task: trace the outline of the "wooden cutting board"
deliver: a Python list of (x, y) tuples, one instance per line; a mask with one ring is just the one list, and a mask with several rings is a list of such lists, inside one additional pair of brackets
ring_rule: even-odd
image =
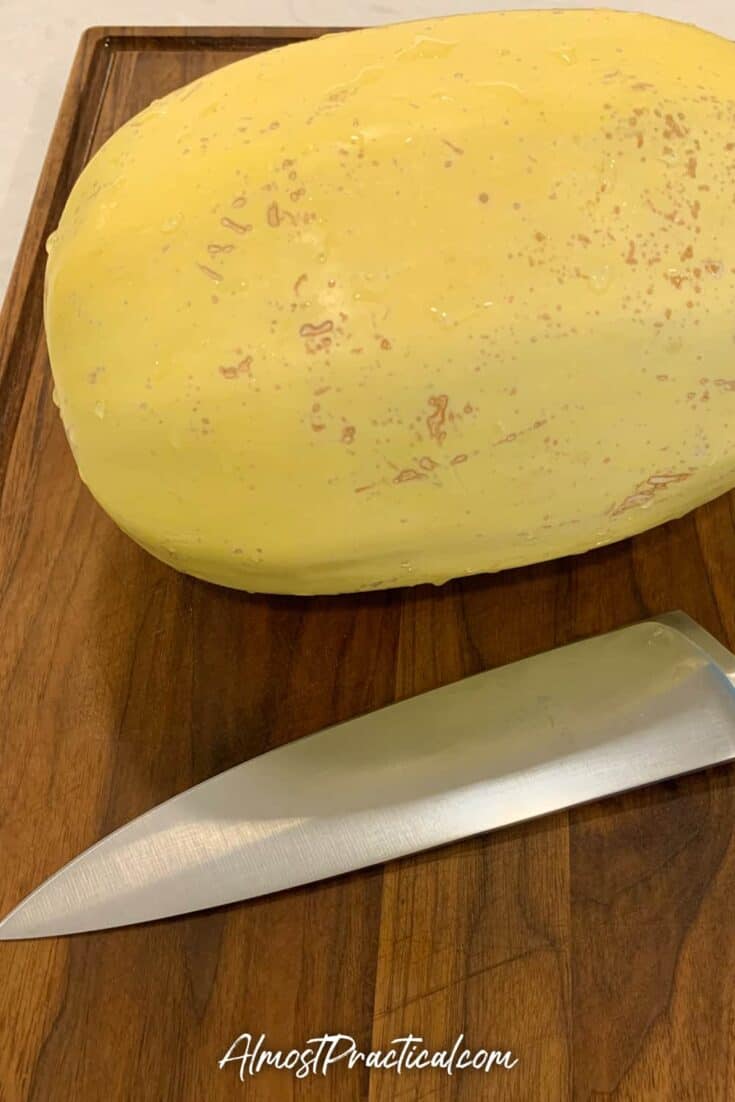
[[(288, 1100), (486, 1100), (725, 1100), (735, 1098), (735, 770), (723, 768), (356, 874), (262, 900), (148, 926), (25, 944), (0, 943), (0, 1098), (5, 1102)], [(149, 557), (114, 528), (79, 481), (54, 407), (42, 326), (43, 244), (81, 167), (115, 128), (153, 99), (218, 66), (318, 30), (129, 30), (89, 31), (80, 45), (5, 307), (0, 350), (0, 906), (3, 912), (73, 855), (140, 811), (250, 756), (342, 719), (491, 667), (670, 609), (683, 608), (730, 647), (735, 643), (735, 533), (732, 495), (632, 541), (576, 558), (447, 585), (335, 598), (290, 599), (249, 596), (184, 578)], [(463, 1032), (471, 1048), (511, 1048), (519, 1062), (511, 1072), (395, 1072), (337, 1068), (326, 1079), (302, 1080), (272, 1069), (240, 1084), (235, 1067), (216, 1064), (238, 1033), (266, 1033), (269, 1047), (289, 1049), (329, 1030), (349, 1034), (366, 1051), (412, 1032), (441, 1050)]]

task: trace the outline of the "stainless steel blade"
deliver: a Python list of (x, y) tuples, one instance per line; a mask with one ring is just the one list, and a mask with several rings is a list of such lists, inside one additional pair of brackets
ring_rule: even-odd
[(47, 880), (0, 923), (0, 939), (40, 937), (136, 923), (262, 895), (370, 865), (735, 758), (735, 657), (689, 618), (675, 613), (492, 670), (328, 729), (251, 760), (173, 798), (104, 838)]

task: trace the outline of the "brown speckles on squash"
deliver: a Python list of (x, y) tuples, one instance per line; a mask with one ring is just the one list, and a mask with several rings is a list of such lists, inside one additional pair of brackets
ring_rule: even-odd
[(201, 272), (207, 276), (210, 279), (216, 282), (221, 282), (224, 278), (221, 273), (220, 273), (208, 266), (198, 263), (197, 266)]
[[(539, 429), (548, 423), (548, 418), (541, 418), (536, 420), (530, 425), (516, 431), (510, 432), (494, 442), (493, 446), (499, 446), (513, 443), (519, 437), (528, 433)], [(554, 445), (558, 442), (554, 440)]]
[(219, 373), (226, 379), (232, 380), (245, 375), (251, 376), (252, 360), (252, 356), (248, 355), (234, 365), (226, 365), (218, 367)]
[(349, 446), (354, 442), (356, 434), (356, 429), (354, 425), (345, 425), (342, 430), (340, 439), (342, 443)]
[(436, 396), (432, 396), (428, 400), (429, 405), (432, 409), (432, 413), (426, 418), (426, 424), (430, 437), (436, 440), (440, 445), (446, 437), (446, 432), (443, 428), (445, 423), (449, 398), (446, 394)]
[(676, 118), (670, 113), (665, 115), (665, 121), (667, 129), (665, 130), (663, 135), (666, 140), (679, 139), (683, 139), (689, 132), (688, 128), (683, 124), (683, 114), (679, 112)]
[(398, 473), (393, 479), (394, 484), (399, 484), (420, 479), (427, 477), (413, 468), (405, 468)]
[(302, 286), (308, 279), (307, 273), (302, 273), (295, 282), (293, 286), (293, 292), (296, 297), (298, 297)]
[(236, 221), (228, 217), (224, 217), (219, 220), (221, 224), (225, 229), (238, 234), (243, 235), (251, 231), (253, 227), (251, 224), (244, 224)]
[(220, 255), (226, 255), (232, 253), (236, 247), (231, 244), (222, 245), (217, 243), (210, 243), (207, 247), (207, 251), (211, 257), (216, 257)]
[(299, 332), (300, 336), (304, 338), (315, 338), (331, 332), (335, 328), (332, 320), (328, 319), (318, 324), (309, 323), (305, 323), (300, 327)]
[(636, 486), (635, 490), (618, 505), (613, 507), (608, 511), (611, 516), (618, 516), (632, 508), (645, 507), (651, 504), (656, 494), (671, 484), (686, 481), (695, 472), (691, 471), (676, 473), (658, 473), (651, 476)]
[(478, 195), (478, 201), (483, 204), (487, 204), (489, 201), (489, 194), (486, 192), (480, 192)]

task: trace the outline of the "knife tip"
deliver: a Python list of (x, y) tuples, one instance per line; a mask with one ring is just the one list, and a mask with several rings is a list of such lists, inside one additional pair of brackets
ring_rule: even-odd
[(48, 928), (42, 918), (39, 922), (39, 915), (34, 913), (34, 908), (28, 906), (34, 892), (15, 906), (0, 922), (0, 941), (23, 940), (37, 939), (56, 935), (58, 931)]
[(7, 940), (17, 940), (29, 935), (23, 931), (23, 924), (18, 922), (18, 917), (22, 907), (22, 903), (8, 913), (4, 918), (0, 920), (0, 941)]

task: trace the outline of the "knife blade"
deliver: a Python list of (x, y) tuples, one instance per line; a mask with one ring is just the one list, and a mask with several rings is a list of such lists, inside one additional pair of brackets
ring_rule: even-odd
[(0, 939), (46, 937), (132, 924), (256, 897), (362, 868), (735, 758), (735, 657), (684, 613), (672, 613), (491, 670), (331, 727), (254, 758), (181, 793), (105, 837), (44, 882), (0, 922)]

